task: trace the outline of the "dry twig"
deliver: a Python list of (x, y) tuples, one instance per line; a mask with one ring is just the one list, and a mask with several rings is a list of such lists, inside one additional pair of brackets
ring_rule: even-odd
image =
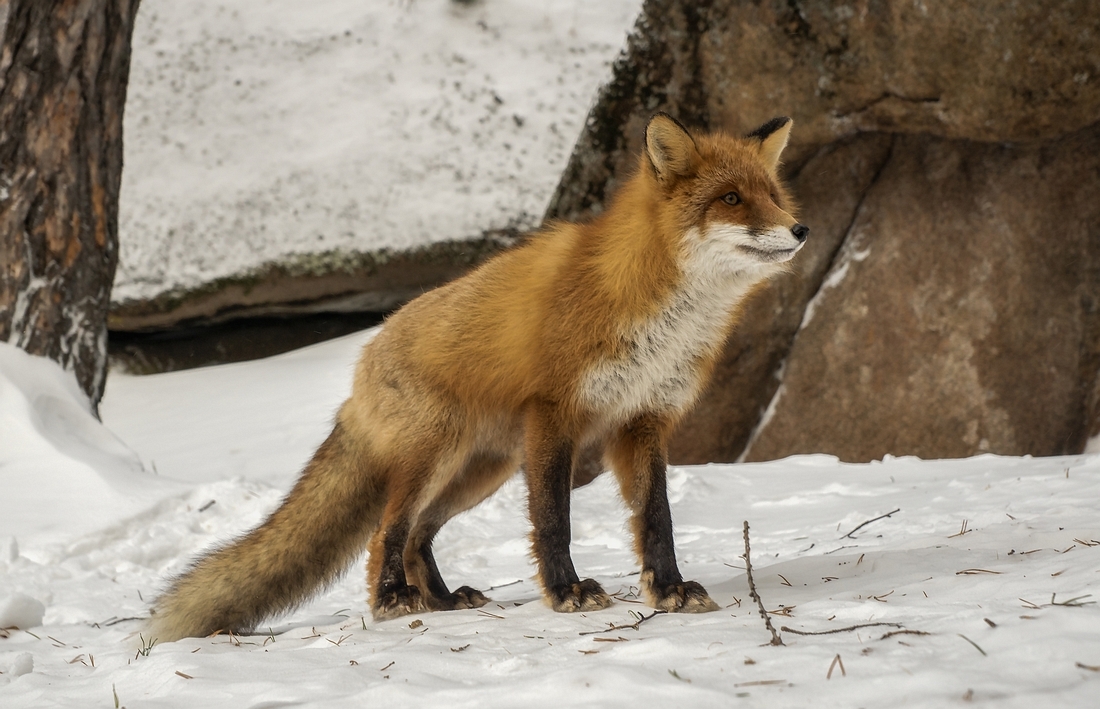
[(974, 530), (968, 529), (968, 520), (964, 519), (961, 525), (960, 531), (958, 533), (948, 536), (948, 538), (953, 538), (962, 536)]
[(1096, 603), (1095, 601), (1083, 601), (1082, 599), (1091, 597), (1091, 594), (1085, 594), (1071, 599), (1067, 601), (1059, 602), (1056, 601), (1056, 594), (1052, 593), (1052, 598), (1050, 603), (1044, 605), (1070, 607), (1081, 607), (1087, 605), (1092, 605)]
[(822, 635), (833, 634), (852, 631), (866, 627), (885, 626), (901, 628), (901, 624), (888, 622), (874, 622), (870, 623), (859, 624), (842, 628), (822, 631), (804, 631), (796, 630), (786, 626), (782, 626), (781, 630), (785, 632), (789, 632), (800, 635)]
[(749, 530), (749, 524), (747, 520), (743, 523), (743, 532), (745, 548), (745, 552), (744, 557), (746, 565), (746, 574), (751, 596), (756, 602), (761, 616), (764, 620), (765, 625), (771, 634), (772, 638), (769, 644), (782, 646), (784, 644), (781, 638), (774, 628), (758, 593), (753, 579), (750, 553)]
[(901, 629), (902, 630), (891, 631), (886, 633), (878, 639), (880, 640), (884, 640), (896, 635), (906, 634), (911, 635), (919, 635), (923, 636), (932, 635), (929, 632), (917, 630)]
[(890, 512), (872, 519), (865, 521), (840, 538), (840, 539), (849, 538), (854, 538), (850, 536), (860, 529), (876, 521), (887, 518), (900, 511), (899, 507)]
[(958, 634), (959, 637), (963, 639), (969, 643), (979, 651), (983, 656), (987, 656), (987, 653), (975, 642), (964, 635)]
[(631, 614), (639, 619), (633, 624), (616, 625), (612, 625), (607, 628), (599, 630), (579, 632), (579, 636), (601, 634), (618, 630), (630, 629), (637, 630), (642, 623), (658, 615), (666, 613), (666, 611), (660, 610), (656, 610), (648, 616), (640, 615), (631, 610)]

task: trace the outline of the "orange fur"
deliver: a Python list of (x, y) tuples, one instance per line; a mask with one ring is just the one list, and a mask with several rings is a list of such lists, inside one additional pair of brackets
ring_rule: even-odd
[(368, 583), (374, 617), (382, 619), (422, 610), (476, 607), (488, 599), (468, 586), (451, 593), (441, 579), (431, 553), (431, 538), (450, 517), (481, 502), (524, 464), (529, 486), (533, 549), (546, 599), (557, 610), (592, 610), (611, 602), (596, 582), (578, 578), (569, 556), (569, 492), (573, 467), (583, 446), (602, 445), (633, 515), (632, 525), (647, 601), (664, 610), (705, 611), (715, 607), (700, 585), (682, 580), (676, 567), (665, 487), (665, 448), (668, 435), (703, 387), (745, 296), (798, 251), (807, 230), (794, 222), (792, 201), (775, 175), (790, 127), (789, 119), (777, 119), (744, 139), (720, 134), (693, 136), (663, 113), (650, 121), (639, 167), (603, 215), (585, 224), (554, 224), (466, 276), (417, 298), (395, 313), (365, 349), (356, 369), (352, 393), (337, 415), (336, 428), (281, 507), (257, 530), (201, 559), (158, 600), (152, 622), (159, 640), (251, 627), (270, 614), (291, 608), (341, 571), (362, 544), (369, 548)]

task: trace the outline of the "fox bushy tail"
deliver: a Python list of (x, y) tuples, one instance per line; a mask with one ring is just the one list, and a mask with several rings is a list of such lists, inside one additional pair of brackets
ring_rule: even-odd
[(202, 557), (156, 601), (149, 628), (152, 641), (167, 642), (186, 637), (203, 637), (219, 631), (251, 631), (264, 619), (299, 605), (320, 588), (336, 579), (363, 548), (379, 522), (384, 502), (378, 477), (364, 468), (364, 456), (338, 422), (328, 439), (321, 445), (282, 504), (264, 523), (241, 538)]

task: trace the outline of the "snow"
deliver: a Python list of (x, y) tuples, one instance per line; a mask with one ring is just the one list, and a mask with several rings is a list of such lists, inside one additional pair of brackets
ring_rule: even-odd
[(29, 629), (42, 624), (45, 612), (45, 607), (41, 602), (22, 593), (16, 593), (5, 598), (0, 598), (0, 628), (14, 628)]
[(486, 230), (535, 227), (540, 221), (589, 110), (641, 8), (641, 0), (483, 0), (475, 3), (450, 0), (143, 0), (136, 19), (124, 126), (125, 166), (120, 199), (120, 261), (113, 293), (115, 302), (144, 298), (238, 274), (296, 254), (410, 248), (443, 241), (477, 238)]
[[(1100, 502), (1100, 457), (1019, 458), (995, 457), (934, 461), (900, 458), (856, 466), (819, 454), (766, 463), (672, 468), (668, 479), (681, 570), (704, 584), (723, 610), (706, 615), (653, 615), (635, 600), (637, 576), (615, 484), (607, 475), (573, 494), (573, 550), (576, 566), (619, 597), (608, 610), (576, 615), (555, 614), (539, 601), (527, 548), (523, 481), (515, 478), (487, 502), (444, 527), (436, 546), (441, 569), (448, 581), (488, 589), (493, 602), (483, 609), (421, 615), (374, 624), (367, 611), (361, 564), (306, 606), (250, 636), (204, 638), (148, 647), (141, 622), (156, 591), (195, 554), (252, 526), (273, 508), (328, 427), (332, 412), (349, 387), (352, 363), (370, 331), (265, 360), (140, 378), (111, 373), (98, 425), (70, 377), (54, 364), (0, 344), (0, 542), (0, 598), (43, 604), (42, 626), (0, 632), (0, 706), (106, 706), (151, 707), (332, 706), (524, 707), (663, 705), (706, 707), (1035, 706), (1094, 707), (1100, 688)], [(802, 635), (780, 629), (786, 646), (774, 647), (750, 599), (743, 567), (742, 520), (751, 523), (752, 559), (757, 587), (778, 628), (817, 632), (883, 622), (834, 634)]]
[(6, 344), (0, 348), (0, 491), (20, 490), (17, 497), (6, 497), (0, 521), (0, 539), (33, 534), (41, 541), (99, 529), (105, 516), (134, 514), (151, 499), (183, 489), (178, 483), (148, 479), (136, 454), (97, 421), (74, 378), (59, 374), (60, 368), (51, 361), (31, 356), (14, 346)]

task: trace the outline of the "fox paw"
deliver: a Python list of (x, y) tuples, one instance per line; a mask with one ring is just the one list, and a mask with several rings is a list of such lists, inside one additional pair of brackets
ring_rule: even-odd
[(546, 593), (547, 599), (554, 611), (561, 612), (577, 612), (597, 610), (605, 608), (611, 605), (612, 601), (610, 597), (597, 582), (591, 579), (587, 579), (575, 583), (549, 588)]
[(372, 614), (376, 621), (388, 620), (409, 614), (424, 611), (425, 607), (419, 589), (415, 586), (398, 586), (381, 592), (373, 605)]
[(647, 589), (651, 602), (652, 607), (667, 612), (695, 613), (709, 612), (718, 610), (719, 606), (711, 599), (702, 585), (693, 581), (681, 581), (681, 582), (660, 586), (650, 584)]
[(450, 609), (463, 609), (478, 608), (487, 604), (491, 600), (480, 591), (468, 586), (462, 586), (451, 594), (451, 601)]
[(489, 599), (481, 592), (468, 586), (462, 586), (452, 593), (442, 596), (430, 596), (425, 599), (425, 604), (431, 611), (445, 611), (478, 608), (488, 603)]

